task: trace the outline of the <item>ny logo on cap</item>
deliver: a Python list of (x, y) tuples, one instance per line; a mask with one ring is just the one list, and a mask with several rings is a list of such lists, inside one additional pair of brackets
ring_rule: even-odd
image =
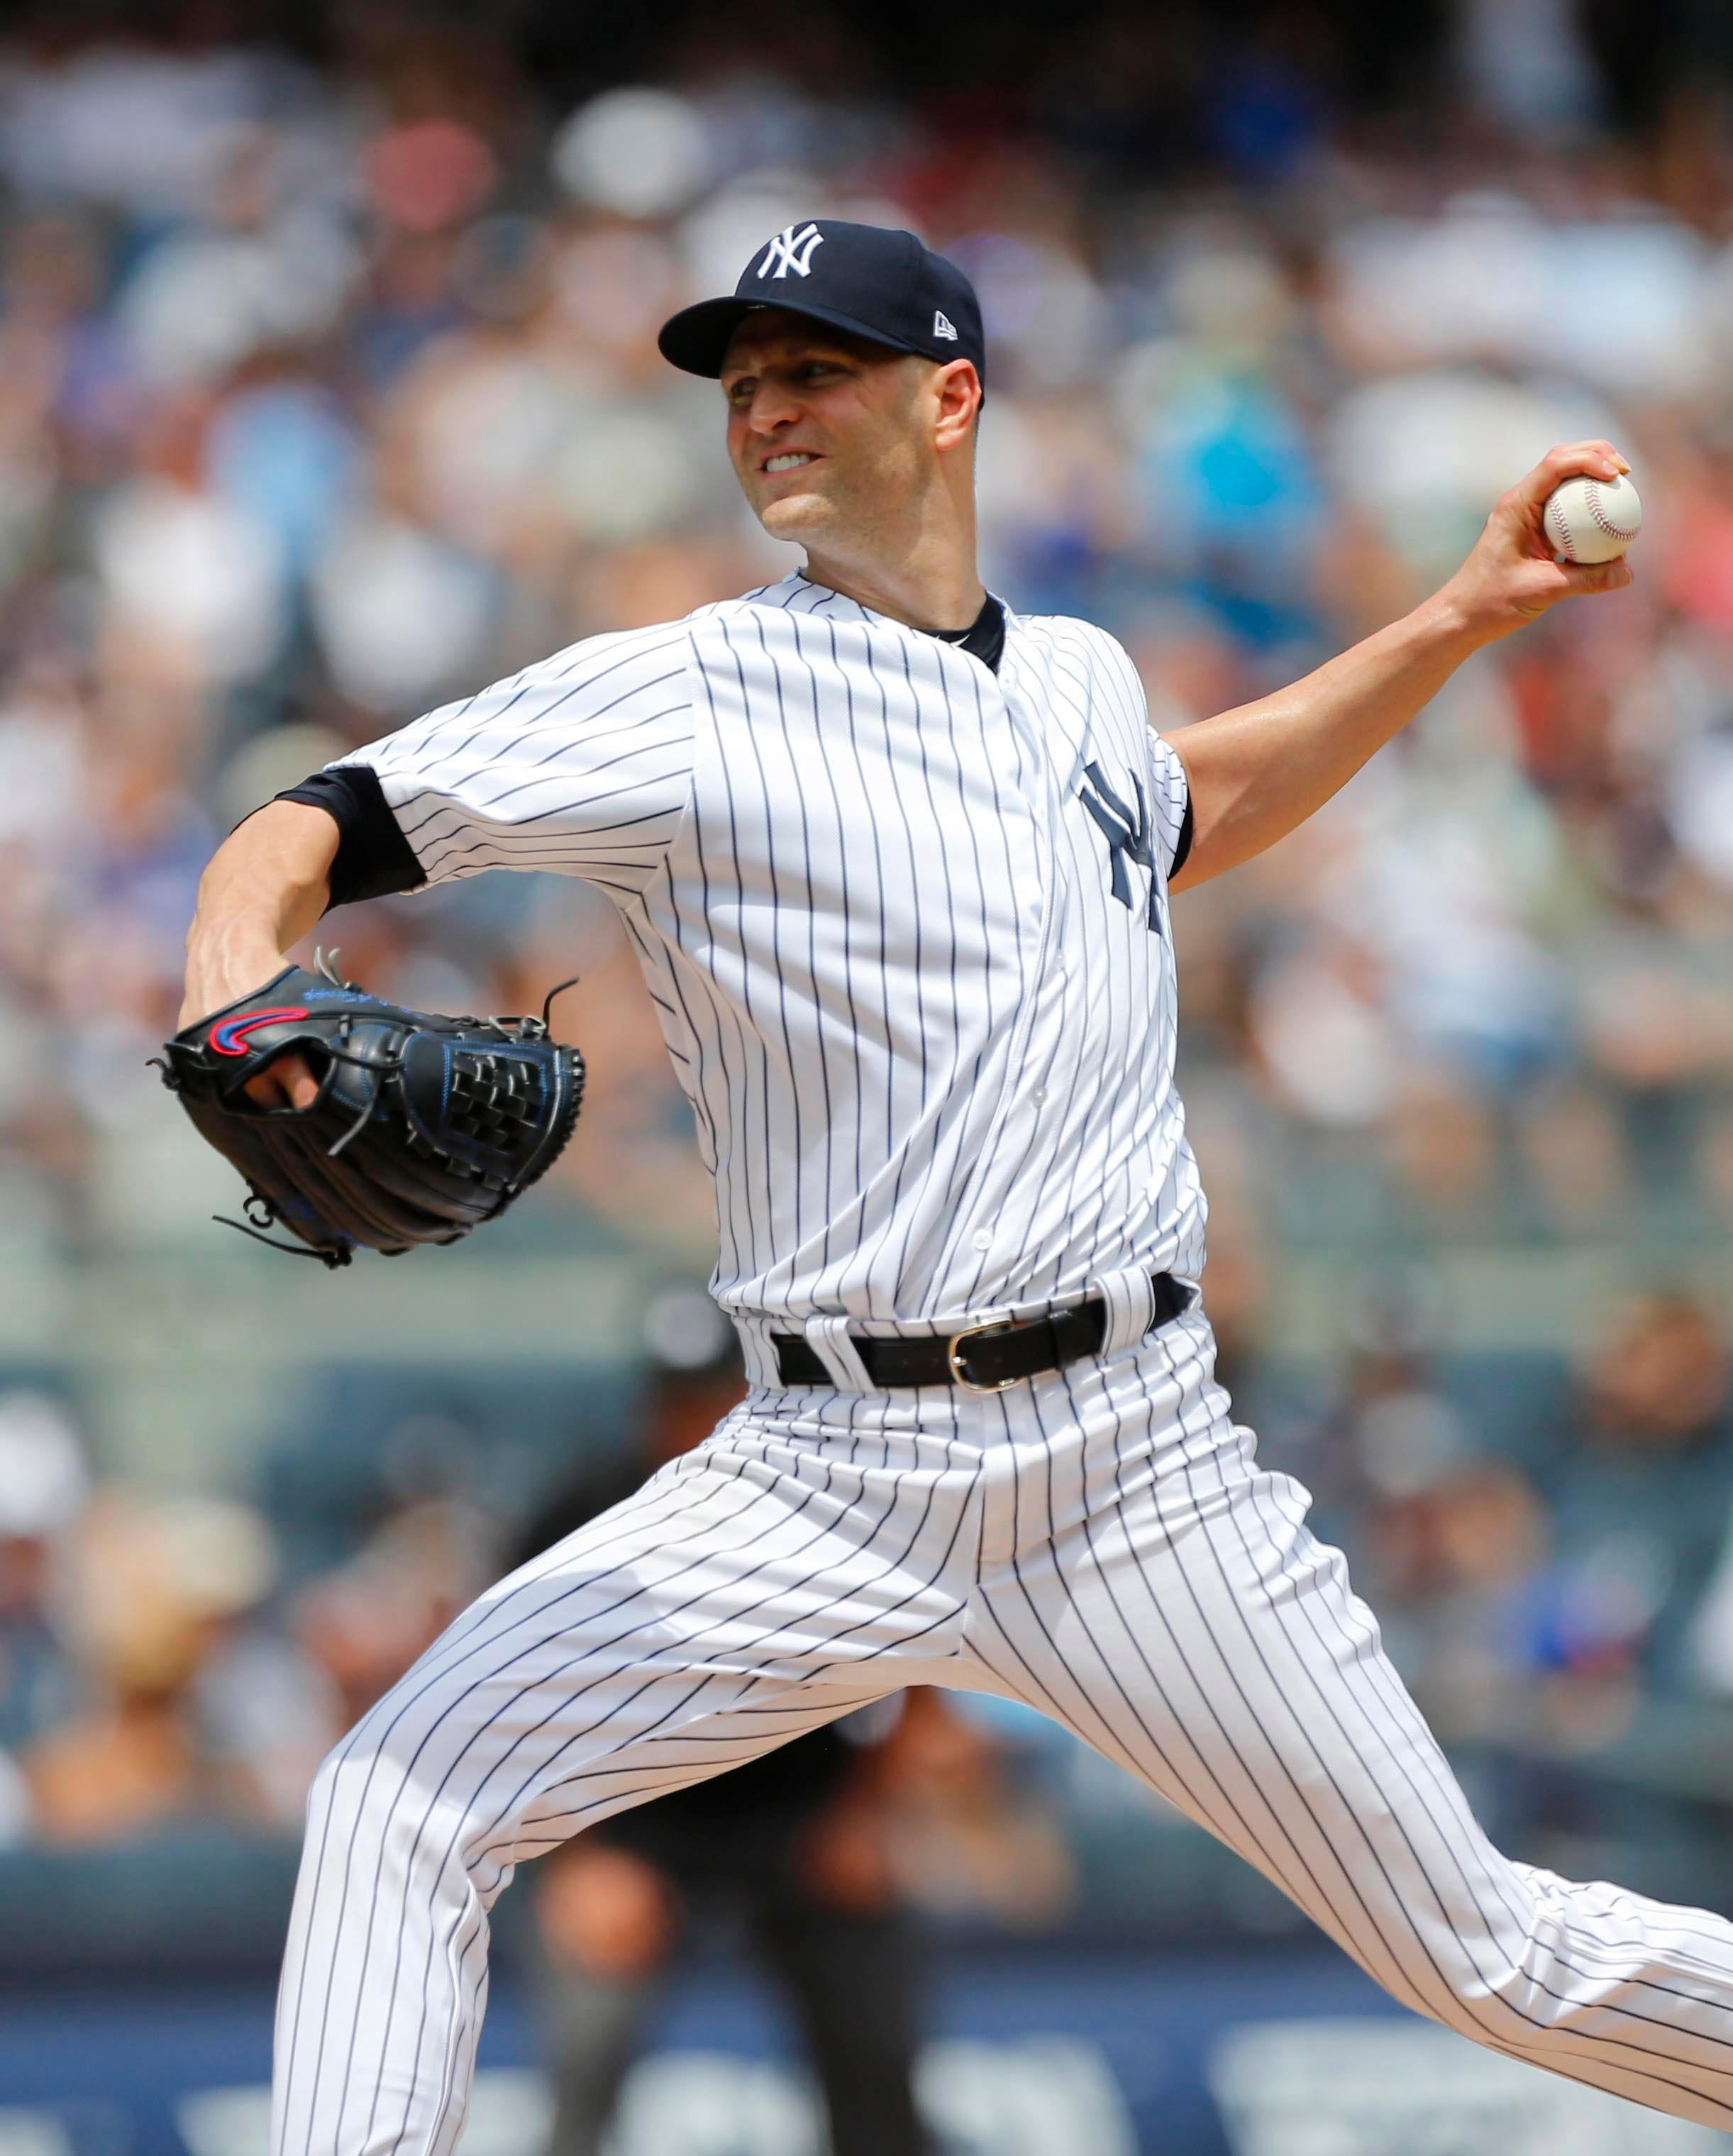
[(756, 273), (761, 280), (772, 274), (778, 279), (785, 278), (791, 269), (802, 279), (810, 274), (812, 254), (825, 237), (811, 221), (797, 231), (792, 225), (772, 240)]

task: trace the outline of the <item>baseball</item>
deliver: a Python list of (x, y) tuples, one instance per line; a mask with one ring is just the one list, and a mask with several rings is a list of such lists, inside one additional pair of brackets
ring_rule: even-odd
[(1638, 491), (1628, 474), (1608, 481), (1583, 475), (1563, 481), (1547, 498), (1543, 513), (1544, 530), (1556, 554), (1573, 563), (1589, 565), (1607, 562), (1623, 556), (1642, 528), (1642, 507)]

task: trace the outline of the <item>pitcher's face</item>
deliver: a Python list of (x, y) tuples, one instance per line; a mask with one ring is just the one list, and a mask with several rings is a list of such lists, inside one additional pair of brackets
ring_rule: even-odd
[(869, 542), (874, 530), (895, 528), (900, 511), (929, 478), (937, 452), (925, 418), (931, 379), (941, 371), (936, 362), (891, 350), (786, 311), (767, 309), (748, 316), (731, 341), (720, 378), (727, 405), (727, 448), (740, 484), (756, 516), (772, 536), (812, 545), (845, 536), (855, 545)]

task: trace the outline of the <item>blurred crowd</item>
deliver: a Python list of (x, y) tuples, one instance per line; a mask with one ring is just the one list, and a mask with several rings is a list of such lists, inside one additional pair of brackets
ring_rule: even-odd
[[(277, 787), (442, 701), (590, 632), (670, 617), (787, 567), (733, 498), (714, 392), (659, 362), (654, 329), (684, 299), (728, 287), (761, 238), (813, 210), (916, 223), (976, 278), (992, 351), (981, 480), (987, 577), (1018, 609), (1086, 612), (1128, 642), (1164, 728), (1262, 692), (1404, 608), (1454, 566), (1495, 496), (1556, 439), (1605, 432), (1630, 454), (1648, 510), (1633, 592), (1565, 611), (1469, 668), (1404, 741), (1292, 843), (1182, 908), (1189, 1084), (1220, 1211), (1294, 1241), (1401, 1232), (1715, 1234), (1733, 1214), (1733, 156), (1715, 116), (1685, 101), (1642, 147), (1605, 131), (1609, 84), (1566, 6), (1459, 9), (1447, 123), (1407, 146), (1338, 119), (1327, 53), (1279, 29), (1219, 74), (1188, 180), (1160, 79), (1164, 11), (1098, 24), (1023, 115), (891, 98), (839, 50), (801, 79), (700, 53), (677, 87), (615, 86), (556, 113), (481, 32), (375, 38), (322, 71), (273, 48), (40, 39), (0, 54), (0, 1136), (8, 1215), (81, 1250), (129, 1234), (124, 1158), (163, 1114), (141, 1066), (176, 1010), (182, 928), (213, 841)], [(569, 1020), (591, 1052), (591, 1141), (561, 1170), (567, 1199), (701, 1257), (710, 1224), (684, 1111), (607, 902), (569, 883), (499, 877), (331, 921), (352, 974), (434, 1008), (533, 1009), (549, 980), (583, 970)]]
[[(1573, 1367), (1547, 1353), (1450, 1356), (1428, 1343), (1410, 1310), (1372, 1310), (1337, 1381), (1271, 1392), (1269, 1369), (1248, 1366), (1246, 1387), (1270, 1463), (1300, 1475), (1315, 1495), (1317, 1530), (1344, 1548), (1394, 1656), (1495, 1831), (1557, 1867), (1685, 1866), (1673, 1890), (1691, 1892), (1693, 1853), (1725, 1843), (1729, 1748), (1707, 1740), (1702, 1708), (1733, 1703), (1733, 1359), (1714, 1314), (1682, 1290), (1637, 1296), (1602, 1314), (1593, 1348)], [(154, 1491), (92, 1472), (89, 1445), (65, 1398), (22, 1389), (0, 1393), (0, 1846), (96, 1847), (200, 1825), (292, 1838), (318, 1761), (482, 1587), (626, 1494), (654, 1467), (706, 1435), (743, 1389), (729, 1327), (699, 1289), (682, 1286), (652, 1300), (649, 1377), (624, 1416), (593, 1420), (577, 1404), (538, 1476), (503, 1476), (497, 1447), (458, 1415), (380, 1419), (332, 1515), (326, 1432), (292, 1430), (240, 1496)], [(1038, 1925), (1069, 1907), (1092, 1834), (1160, 1810), (1134, 1785), (1026, 1710), (964, 1700), (912, 1716), (861, 1802), (838, 1802), (838, 1873), (953, 1917)], [(711, 1872), (766, 1845), (710, 1815), (732, 1794), (702, 1789), (639, 1837), (633, 1819), (582, 1838), (613, 1853), (601, 1865), (709, 1848)], [(602, 1898), (608, 1922), (661, 1938), (660, 1907), (619, 1917), (622, 1889)], [(845, 1779), (833, 1766), (817, 1774), (815, 1810)], [(1720, 1871), (1696, 1874), (1696, 1899), (1720, 1892)]]
[[(23, 1389), (0, 1392), (0, 1849), (90, 1850), (203, 1832), (297, 1842), (310, 1779), (323, 1757), (482, 1589), (632, 1494), (648, 1473), (707, 1435), (745, 1392), (733, 1329), (700, 1289), (686, 1285), (653, 1297), (646, 1319), (646, 1368), (624, 1433), (573, 1409), (540, 1477), (503, 1476), (495, 1448), (462, 1418), (408, 1415), (375, 1432), (331, 1533), (316, 1466), (323, 1433), (294, 1432), (243, 1496), (154, 1491), (93, 1474), (88, 1443), (64, 1398)], [(1041, 1763), (992, 1725), (926, 1695), (851, 1716), (736, 1773), (597, 1825), (537, 1874), (545, 1968), (582, 1977), (585, 1999), (567, 2041), (619, 2066), (648, 1984), (690, 1912), (744, 1902), (776, 1958), (802, 1968), (837, 1926), (882, 1960), (885, 1994), (908, 1984), (897, 1914), (908, 1902), (1018, 1925), (1039, 1924), (1065, 1906), (1071, 1862)]]
[[(1259, 1281), (1295, 1254), (1464, 1239), (1689, 1255), (1733, 1224), (1733, 133), (1714, 71), (1678, 69), (1635, 126), (1589, 9), (1558, 0), (1434, 9), (1412, 129), (1372, 123), (1339, 10), (1280, 8), (1087, 15), (1019, 97), (899, 90), (841, 18), (803, 18), (785, 62), (688, 33), (659, 78), (589, 88), (557, 106), (500, 28), (383, 8), (317, 57), (249, 38), (83, 33), (57, 10), (0, 46), (0, 1234), (79, 1260), (169, 1232), (174, 1194), (127, 1172), (168, 1113), (144, 1064), (178, 1005), (182, 936), (211, 846), (241, 815), (336, 753), (583, 634), (669, 618), (790, 567), (734, 499), (715, 391), (659, 362), (655, 329), (684, 300), (727, 288), (765, 236), (813, 213), (915, 224), (977, 280), (990, 336), (981, 483), (987, 579), (1018, 610), (1084, 613), (1125, 640), (1166, 730), (1266, 691), (1415, 602), (1460, 558), (1493, 500), (1556, 440), (1606, 434), (1631, 457), (1648, 515), (1630, 593), (1566, 609), (1477, 660), (1327, 812), (1261, 862), (1179, 904), (1185, 1088), (1216, 1212), (1213, 1307), (1255, 1400)], [(1271, 1398), (1265, 1427), (1310, 1481), (1452, 1743), (1486, 1758), (1485, 1802), (1593, 1838), (1543, 1758), (1635, 1726), (1642, 1697), (1733, 1692), (1726, 1361), (1716, 1316), (1681, 1288), (1606, 1317), (1590, 1364), (1451, 1370), (1398, 1326), (1369, 1333), (1333, 1397)], [(0, 1833), (75, 1843), (206, 1813), (290, 1830), (312, 1763), (496, 1563), (510, 1528), (445, 1490), (388, 1504), (322, 1569), (286, 1567), (271, 1523), (239, 1498), (146, 1497), (98, 1479), (54, 1400), (13, 1394), (0, 1412)], [(320, 932), (353, 978), (427, 1008), (534, 1009), (550, 981), (582, 973), (564, 1018), (591, 1063), (586, 1130), (539, 1209), (597, 1221), (702, 1270), (712, 1219), (686, 1111), (609, 906), (573, 882), (497, 875), (340, 914)], [(1630, 1785), (1608, 1807), (1693, 1802), (1688, 1759), (1661, 1796)]]

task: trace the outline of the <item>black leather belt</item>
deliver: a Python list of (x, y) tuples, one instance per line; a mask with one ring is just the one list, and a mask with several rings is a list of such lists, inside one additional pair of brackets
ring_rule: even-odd
[[(952, 1383), (975, 1393), (994, 1393), (1100, 1351), (1107, 1332), (1107, 1305), (1097, 1297), (1047, 1317), (1023, 1322), (997, 1321), (963, 1329), (954, 1335), (904, 1338), (853, 1334), (849, 1337), (872, 1383), (879, 1389)], [(831, 1386), (835, 1380), (813, 1348), (802, 1335), (772, 1334), (781, 1379), (787, 1386)], [(1152, 1275), (1156, 1308), (1149, 1331), (1166, 1325), (1191, 1306), (1192, 1290), (1166, 1272)]]

